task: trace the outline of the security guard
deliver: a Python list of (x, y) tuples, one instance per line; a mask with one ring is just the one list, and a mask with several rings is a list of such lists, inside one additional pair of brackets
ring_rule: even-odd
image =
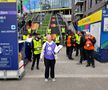
[(67, 46), (66, 44), (67, 48), (67, 55), (70, 60), (73, 60), (72, 55), (74, 46), (75, 40), (74, 34), (73, 33), (70, 35), (68, 35), (67, 40)]
[(75, 35), (75, 40), (76, 38), (75, 42), (76, 40), (76, 47), (75, 45), (76, 49), (76, 56), (80, 55), (79, 54), (79, 50), (80, 42), (81, 35), (80, 37), (80, 32), (78, 31)]
[(42, 43), (40, 37), (39, 39), (39, 34), (36, 34), (35, 37), (32, 42), (32, 46), (33, 56), (33, 61), (31, 69), (32, 71), (34, 68), (34, 66), (37, 58), (37, 66), (36, 67), (38, 71), (39, 69), (39, 65), (40, 55), (42, 47)]
[(66, 35), (64, 35), (64, 44), (66, 44)]
[(22, 37), (23, 40), (26, 40), (27, 39), (27, 35), (24, 34)]
[(61, 36), (57, 35), (55, 41), (56, 45), (58, 46), (60, 43), (60, 37)]
[(64, 26), (61, 30), (62, 34), (65, 34), (65, 29)]
[(80, 48), (80, 59), (79, 64), (82, 64), (83, 61), (86, 60), (85, 50), (84, 49), (84, 45), (85, 33), (86, 32), (82, 31), (80, 33), (81, 38), (80, 39), (80, 46), (79, 44)]
[(27, 29), (28, 33), (29, 34), (33, 33), (32, 32), (31, 28), (29, 28)]
[(96, 40), (94, 36), (90, 35), (90, 33), (88, 32), (86, 32), (85, 41), (84, 40), (85, 44), (84, 42), (84, 48), (86, 53), (87, 63), (86, 67), (87, 67), (91, 66), (89, 65), (92, 64), (92, 67), (95, 68), (94, 55), (94, 47), (95, 49), (94, 45), (96, 42)]

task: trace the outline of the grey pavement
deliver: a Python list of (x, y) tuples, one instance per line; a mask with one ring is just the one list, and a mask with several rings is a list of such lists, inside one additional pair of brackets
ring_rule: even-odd
[(88, 67), (84, 67), (86, 66), (86, 62), (83, 63), (83, 65), (77, 65), (77, 64), (79, 61), (79, 57), (75, 57), (74, 55), (75, 53), (74, 51), (73, 58), (74, 56), (75, 60), (68, 60), (65, 53), (65, 48), (63, 48), (61, 52), (58, 55), (58, 60), (56, 62), (56, 66), (55, 70), (56, 76), (56, 82), (52, 82), (50, 79), (48, 82), (44, 82), (44, 65), (42, 61), (40, 63), (40, 70), (33, 69), (35, 70), (31, 71), (30, 69), (31, 67), (31, 63), (28, 64), (26, 68), (26, 74), (23, 79), (18, 81), (16, 80), (0, 81), (0, 90), (108, 90), (108, 63), (101, 63), (96, 61), (96, 68)]

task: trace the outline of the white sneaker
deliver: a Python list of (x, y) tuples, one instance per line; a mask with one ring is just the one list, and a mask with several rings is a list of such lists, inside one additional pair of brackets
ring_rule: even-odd
[(45, 82), (48, 82), (48, 79), (45, 79)]
[(54, 82), (57, 80), (54, 78), (51, 80)]

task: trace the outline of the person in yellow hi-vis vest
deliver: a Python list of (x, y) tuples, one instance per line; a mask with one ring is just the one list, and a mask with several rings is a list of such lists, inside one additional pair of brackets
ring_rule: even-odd
[(37, 64), (36, 69), (39, 70), (39, 63), (41, 51), (42, 47), (42, 42), (40, 37), (39, 39), (39, 34), (35, 34), (35, 37), (32, 42), (32, 48), (33, 56), (33, 60), (31, 70), (33, 70), (35, 65), (36, 60), (37, 60)]
[(79, 49), (80, 51), (79, 44), (80, 46), (80, 41), (81, 35), (80, 37), (80, 32), (78, 31), (75, 35), (76, 47), (76, 56), (80, 55), (79, 54)]
[(65, 29), (66, 28), (62, 27), (61, 30), (63, 41), (64, 41)]
[(32, 31), (31, 28), (28, 28), (27, 30), (29, 35), (30, 34), (31, 34)]
[(27, 35), (24, 34), (22, 37), (22, 40), (26, 40), (27, 39)]
[(61, 36), (57, 35), (55, 41), (56, 45), (58, 46), (60, 43), (60, 37)]
[(48, 35), (49, 34), (51, 34), (51, 29), (49, 27), (47, 30)]
[(44, 44), (47, 40), (46, 35), (43, 35), (43, 42)]
[(61, 28), (61, 33), (64, 34), (65, 34), (65, 28)]

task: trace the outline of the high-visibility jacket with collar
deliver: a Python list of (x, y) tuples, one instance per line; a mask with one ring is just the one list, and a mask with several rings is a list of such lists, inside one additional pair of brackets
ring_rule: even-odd
[(39, 40), (33, 39), (33, 43), (32, 41), (33, 47), (33, 54), (35, 54), (36, 55), (41, 53), (42, 47), (42, 43), (40, 38)]
[(85, 40), (86, 40), (84, 47), (85, 50), (94, 50), (94, 43), (92, 41), (94, 38), (94, 36), (89, 36), (91, 37), (85, 36)]

